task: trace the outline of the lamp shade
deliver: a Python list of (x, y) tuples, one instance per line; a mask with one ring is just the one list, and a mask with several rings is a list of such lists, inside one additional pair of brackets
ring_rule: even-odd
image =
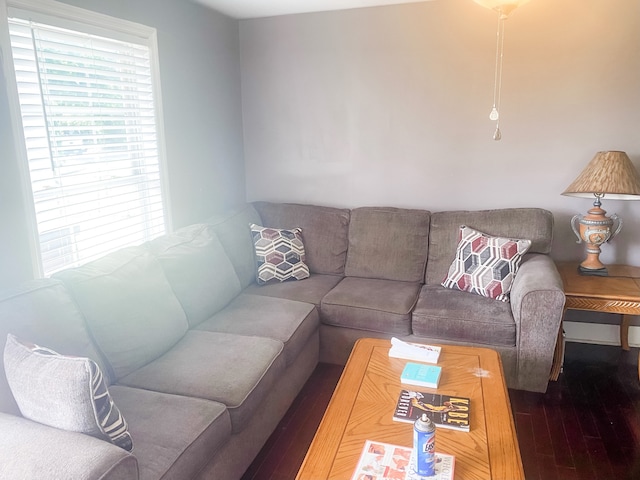
[(500, 13), (502, 17), (507, 17), (510, 13), (518, 7), (528, 2), (530, 0), (473, 0), (478, 4), (486, 8), (494, 10)]
[(608, 151), (597, 153), (591, 161), (576, 179), (567, 188), (561, 195), (591, 198), (596, 194), (604, 196), (609, 199), (624, 200), (640, 200), (640, 176), (625, 152), (619, 151)]

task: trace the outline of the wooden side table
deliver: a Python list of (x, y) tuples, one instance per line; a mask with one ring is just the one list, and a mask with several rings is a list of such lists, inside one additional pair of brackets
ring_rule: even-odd
[[(564, 262), (556, 264), (563, 281), (566, 299), (565, 306), (565, 311), (570, 309), (622, 314), (622, 319), (620, 327), (620, 340), (622, 349), (629, 350), (628, 337), (628, 332), (631, 319), (630, 315), (640, 315), (640, 267), (624, 265), (613, 265), (607, 266), (609, 275), (605, 277), (580, 275), (577, 270), (577, 263)], [(562, 367), (563, 347), (563, 328), (561, 322), (550, 379), (556, 381)]]

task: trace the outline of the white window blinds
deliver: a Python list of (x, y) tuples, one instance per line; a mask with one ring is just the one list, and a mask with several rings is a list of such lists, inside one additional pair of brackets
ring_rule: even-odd
[(122, 247), (141, 243), (165, 232), (165, 227), (157, 128), (149, 47), (18, 18), (9, 18), (9, 29), (37, 226), (43, 275), (48, 275), (66, 267), (79, 265)]

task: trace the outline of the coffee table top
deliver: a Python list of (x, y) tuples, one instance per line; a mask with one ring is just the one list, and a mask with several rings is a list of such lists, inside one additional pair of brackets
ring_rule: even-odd
[[(412, 446), (412, 424), (393, 421), (392, 416), (402, 385), (398, 379), (407, 360), (388, 357), (390, 343), (387, 339), (358, 339), (297, 477), (301, 480), (330, 479), (349, 479), (355, 469), (366, 439), (407, 446)], [(443, 345), (438, 365), (442, 366), (442, 374), (437, 392), (471, 398), (470, 432), (439, 428), (436, 437), (436, 451), (456, 456), (455, 480), (483, 480), (487, 479), (524, 480), (524, 474), (507, 390), (498, 353), (490, 349)], [(418, 387), (414, 388), (428, 392), (433, 390)]]

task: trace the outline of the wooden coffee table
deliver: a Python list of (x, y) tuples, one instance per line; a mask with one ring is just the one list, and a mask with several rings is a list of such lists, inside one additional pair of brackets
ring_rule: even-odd
[[(386, 340), (366, 338), (357, 341), (316, 434), (296, 478), (300, 480), (351, 479), (366, 439), (407, 446), (412, 446), (412, 424), (392, 421), (393, 410), (402, 387), (399, 378), (406, 360), (387, 357), (391, 342)], [(455, 480), (521, 480), (525, 479), (508, 395), (498, 353), (489, 349), (454, 346), (443, 346), (438, 364), (444, 368), (437, 392), (471, 398), (471, 423), (469, 432), (438, 428), (436, 439), (436, 451), (455, 455)]]

